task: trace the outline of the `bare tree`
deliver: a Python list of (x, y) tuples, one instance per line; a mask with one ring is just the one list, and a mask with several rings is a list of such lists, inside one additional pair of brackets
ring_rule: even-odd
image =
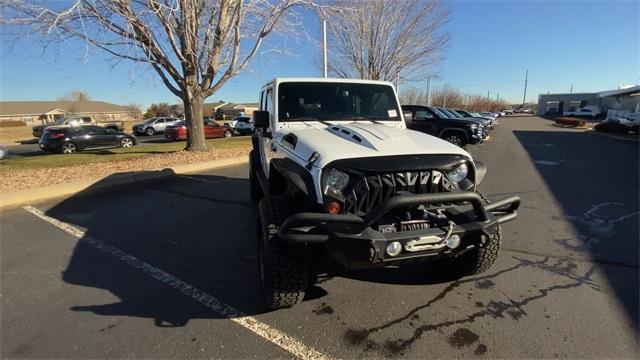
[[(434, 91), (432, 95), (432, 103), (435, 106), (442, 106), (446, 105), (446, 107), (451, 108), (459, 108), (463, 107), (464, 102), (464, 98), (460, 91), (455, 88), (447, 87), (446, 89), (444, 88)], [(446, 96), (446, 101), (444, 100)]]
[(420, 89), (414, 88), (407, 88), (399, 93), (399, 97), (401, 104), (406, 105), (427, 105), (426, 97), (426, 93)]
[(83, 90), (73, 90), (58, 98), (59, 101), (63, 101), (84, 102), (89, 101), (90, 99), (89, 93)]
[(333, 3), (340, 11), (330, 15), (328, 23), (330, 29), (329, 36), (329, 70), (332, 76), (342, 77), (393, 81), (402, 73), (411, 73), (413, 79), (431, 72), (429, 67), (438, 63), (441, 58), (441, 53), (448, 41), (449, 35), (443, 28), (449, 17), (449, 9), (439, 0), (334, 0)]
[(203, 128), (202, 105), (205, 99), (215, 93), (231, 78), (243, 70), (258, 52), (266, 37), (275, 32), (288, 29), (298, 19), (292, 11), (295, 6), (316, 6), (313, 0), (121, 0), (76, 0), (71, 3), (49, 2), (34, 0), (0, 0), (0, 5), (3, 9), (2, 25), (15, 25), (22, 36), (26, 33), (39, 33), (49, 41), (66, 42), (76, 39), (103, 50), (116, 58), (150, 64), (168, 89), (183, 101), (188, 132), (186, 150), (207, 151)]

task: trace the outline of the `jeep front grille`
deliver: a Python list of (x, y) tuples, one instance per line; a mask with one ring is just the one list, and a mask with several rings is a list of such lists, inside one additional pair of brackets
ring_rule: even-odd
[(419, 194), (445, 192), (449, 192), (454, 189), (454, 185), (442, 172), (435, 170), (427, 170), (423, 171), (417, 171), (379, 174), (366, 176), (357, 181), (352, 190), (345, 195), (345, 212), (361, 216), (367, 213), (372, 209), (392, 197), (399, 194)]

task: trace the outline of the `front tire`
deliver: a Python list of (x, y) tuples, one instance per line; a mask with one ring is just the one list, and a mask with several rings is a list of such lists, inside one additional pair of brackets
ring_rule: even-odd
[(233, 134), (231, 131), (227, 130), (226, 132), (225, 130), (224, 137), (226, 138), (230, 138), (234, 135)]
[(250, 192), (251, 200), (258, 201), (264, 197), (264, 194), (255, 172), (260, 171), (259, 166), (259, 162), (256, 161), (256, 154), (255, 150), (252, 150), (249, 155), (249, 172)]
[[(498, 223), (491, 236), (481, 235), (486, 237), (483, 244), (472, 249), (455, 260), (462, 266), (463, 274), (466, 275), (471, 275), (483, 273), (493, 265), (497, 259), (501, 242), (502, 231), (501, 227)], [(482, 193), (477, 193), (482, 197), (485, 206), (489, 201)]]
[(151, 127), (150, 127), (146, 129), (145, 132), (147, 136), (153, 136), (155, 133), (155, 129)]
[(457, 132), (448, 132), (444, 134), (443, 139), (449, 142), (462, 148), (466, 146), (467, 142), (466, 138), (461, 134)]
[(262, 199), (258, 205), (259, 212), (258, 231), (258, 257), (260, 269), (260, 278), (265, 306), (271, 310), (293, 306), (303, 300), (308, 284), (308, 257), (306, 245), (302, 244), (286, 243), (277, 238), (278, 228), (290, 213), (288, 200), (281, 196), (273, 196), (275, 197)]
[(133, 145), (133, 141), (129, 138), (122, 138), (120, 142), (120, 147), (123, 148), (131, 148)]

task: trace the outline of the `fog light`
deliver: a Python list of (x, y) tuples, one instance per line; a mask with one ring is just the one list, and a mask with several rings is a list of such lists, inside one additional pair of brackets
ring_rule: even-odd
[(395, 256), (399, 255), (402, 250), (402, 246), (400, 243), (400, 242), (395, 241), (387, 245), (386, 250), (387, 254), (391, 256)]
[(327, 209), (330, 214), (338, 214), (341, 210), (341, 208), (340, 203), (339, 203), (335, 201), (331, 201), (327, 206)]
[(447, 239), (446, 243), (447, 247), (452, 248), (450, 249), (456, 248), (460, 245), (461, 237), (457, 235), (452, 235)]

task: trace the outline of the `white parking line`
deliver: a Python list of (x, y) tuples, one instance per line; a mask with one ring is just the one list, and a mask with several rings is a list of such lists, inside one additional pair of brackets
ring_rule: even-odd
[(296, 356), (302, 359), (330, 359), (331, 357), (303, 343), (291, 336), (262, 322), (255, 318), (247, 315), (229, 305), (222, 302), (214, 297), (155, 267), (91, 236), (85, 236), (85, 232), (67, 223), (45, 215), (43, 211), (31, 206), (25, 206), (23, 209), (79, 239), (133, 267), (179, 291), (183, 294), (192, 298), (230, 320), (242, 326)]

